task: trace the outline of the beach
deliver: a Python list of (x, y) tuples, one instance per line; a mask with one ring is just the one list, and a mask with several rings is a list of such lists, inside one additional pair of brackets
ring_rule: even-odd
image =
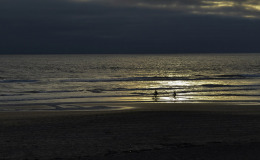
[[(89, 160), (104, 159), (176, 159), (186, 160), (201, 159), (260, 159), (260, 110), (259, 105), (244, 105), (212, 103), (155, 103), (118, 103), (86, 104), (88, 103), (76, 104), (82, 108), (75, 110), (64, 107), (61, 109), (50, 109), (49, 105), (43, 106), (38, 106), (39, 110), (30, 110), (28, 106), (27, 110), (19, 111), (13, 110), (0, 112), (0, 139), (1, 147), (0, 151), (1, 159), (85, 159)], [(93, 106), (92, 109), (84, 109), (84, 105)], [(64, 106), (74, 106), (68, 104)]]

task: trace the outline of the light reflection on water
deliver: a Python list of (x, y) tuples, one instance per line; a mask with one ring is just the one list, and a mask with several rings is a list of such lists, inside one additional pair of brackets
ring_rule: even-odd
[[(91, 55), (72, 55), (68, 56), (58, 55), (47, 55), (13, 57), (9, 56), (1, 57), (0, 70), (3, 71), (0, 78), (0, 105), (10, 104), (31, 103), (93, 102), (168, 102), (179, 103), (186, 102), (190, 103), (199, 102), (255, 102), (260, 103), (260, 54), (245, 54), (235, 55), (229, 54), (189, 55), (184, 55)], [(156, 89), (160, 94), (155, 98), (153, 93)], [(173, 97), (174, 90), (178, 95)]]
[[(158, 96), (154, 97), (151, 89), (150, 94), (151, 98), (149, 97), (142, 97), (136, 98), (140, 101), (147, 101), (151, 100), (157, 102), (165, 102), (182, 103), (205, 102), (235, 102), (244, 101), (250, 103), (255, 103), (259, 104), (260, 92), (254, 88), (250, 89), (250, 87), (247, 92), (248, 95), (245, 94), (243, 89), (239, 88), (241, 85), (250, 86), (252, 82), (251, 83), (247, 81), (243, 80), (237, 80), (231, 82), (227, 80), (217, 80), (207, 81), (203, 80), (193, 81), (188, 81), (179, 80), (175, 81), (155, 81), (148, 87), (152, 89), (158, 90)], [(213, 87), (202, 92), (201, 86), (211, 86)], [(230, 89), (226, 89), (225, 87), (231, 85), (239, 87), (234, 87), (232, 92), (230, 94)], [(173, 96), (173, 92), (177, 93), (176, 97)]]

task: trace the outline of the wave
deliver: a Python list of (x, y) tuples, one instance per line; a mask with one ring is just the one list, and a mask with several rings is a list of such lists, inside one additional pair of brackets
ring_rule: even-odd
[(257, 85), (229, 85), (215, 84), (201, 84), (203, 85), (199, 85), (206, 88), (214, 88), (221, 87), (226, 88), (224, 87), (229, 88), (233, 87), (244, 88), (241, 90), (248, 89), (252, 89), (252, 87), (260, 87), (260, 85), (255, 84)]
[(210, 88), (221, 87), (232, 87), (232, 85), (228, 85), (214, 84), (204, 84), (200, 86)]
[(227, 97), (260, 97), (260, 94), (231, 94), (225, 93), (227, 94), (223, 94), (219, 93), (221, 94), (211, 94), (197, 95), (186, 95), (186, 96), (201, 97), (222, 97), (220, 96)]
[(260, 76), (260, 74), (242, 74), (242, 76), (247, 77), (259, 78)]
[(60, 82), (108, 82), (127, 81), (168, 81), (185, 80), (222, 80), (226, 80), (231, 79), (229, 80), (240, 79), (256, 78), (260, 77), (260, 75), (218, 75), (208, 76), (204, 76), (198, 75), (200, 76), (176, 77), (135, 77), (117, 78), (98, 79), (68, 79), (60, 80)]
[(82, 92), (86, 90), (57, 90), (49, 91), (45, 91), (39, 90), (41, 91), (37, 90), (34, 90), (30, 91), (24, 91), (19, 93), (60, 93), (75, 92)]
[(60, 82), (108, 82), (125, 81), (158, 81), (175, 80), (189, 80), (189, 78), (185, 77), (177, 77), (179, 78), (175, 77), (130, 77), (126, 78), (119, 78), (103, 79), (70, 79), (60, 80)]
[(244, 78), (247, 76), (243, 75), (219, 75), (216, 77), (223, 78), (230, 78), (228, 79), (233, 78), (231, 79), (236, 78)]
[[(213, 79), (220, 80), (226, 80), (231, 79), (229, 80), (240, 79), (245, 79), (256, 78), (260, 78), (260, 74), (236, 74), (232, 75), (226, 74), (222, 74), (224, 75), (209, 75), (211, 76), (204, 75), (184, 76), (178, 77), (180, 76), (172, 77), (160, 77), (156, 76), (152, 77), (131, 77), (119, 78), (121, 77), (115, 78), (109, 78), (85, 79), (68, 79), (58, 80), (58, 82), (108, 82), (127, 81), (167, 81), (186, 80), (215, 80)], [(33, 83), (41, 81), (39, 80), (31, 79), (25, 80), (27, 79), (0, 79), (0, 83)]]
[(0, 98), (2, 95), (2, 97), (6, 97), (11, 96), (9, 97), (14, 96), (21, 96), (25, 94), (0, 94)]
[(0, 96), (19, 96), (27, 94), (36, 94), (53, 93), (68, 93), (85, 92), (100, 93), (109, 92), (120, 91), (124, 92), (131, 91), (146, 91), (163, 90), (169, 90), (184, 89), (184, 87), (176, 87), (166, 88), (162, 87), (160, 88), (117, 88), (105, 89), (99, 88), (89, 89), (69, 90), (53, 90), (49, 91), (39, 90), (35, 90), (25, 91), (17, 92), (17, 94), (0, 94)]
[(104, 79), (70, 79), (60, 80), (60, 82), (109, 82), (126, 81), (159, 81), (176, 80), (189, 80), (189, 78), (183, 78), (185, 77), (181, 78), (180, 76), (180, 78), (164, 77), (131, 77), (127, 78), (120, 78)]
[(0, 83), (34, 83), (39, 81), (37, 80), (8, 80), (4, 79), (6, 80), (0, 80)]
[(109, 98), (118, 97), (134, 97), (134, 95), (103, 95), (101, 96), (73, 96), (59, 97), (61, 96), (57, 97), (52, 97), (36, 98), (23, 98), (17, 99), (19, 98), (15, 99), (5, 99), (0, 101), (3, 102), (12, 102), (27, 101), (34, 101), (47, 100), (66, 99), (73, 99), (77, 98), (75, 99), (86, 98), (107, 98), (111, 97)]
[[(111, 93), (115, 91), (123, 92), (136, 91), (144, 91), (144, 92), (148, 91), (152, 91), (156, 90), (170, 92), (174, 90), (178, 90), (179, 93), (189, 93), (208, 92), (228, 91), (245, 91), (258, 90), (260, 86), (260, 85), (231, 85), (211, 84), (201, 84), (203, 85), (193, 86), (176, 86), (166, 87), (146, 88), (109, 88), (111, 89), (103, 88), (84, 89), (70, 90), (33, 90), (17, 92), (17, 94), (13, 94), (9, 95), (5, 94), (0, 94), (0, 96), (17, 96), (27, 94), (35, 94), (54, 93), (70, 93), (83, 92), (100, 93), (111, 92)], [(202, 87), (204, 88), (199, 88)]]

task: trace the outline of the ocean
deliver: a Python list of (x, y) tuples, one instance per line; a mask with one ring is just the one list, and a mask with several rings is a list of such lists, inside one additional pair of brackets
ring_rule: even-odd
[[(84, 54), (78, 55), (70, 54), (68, 55), (1, 55), (0, 60), (0, 106), (11, 105), (36, 104), (64, 103), (107, 102), (140, 102), (193, 103), (227, 103), (250, 104), (260, 104), (260, 54), (157, 54), (159, 55), (151, 54), (140, 55), (130, 54)], [(155, 89), (159, 94), (154, 96)], [(176, 91), (176, 96), (172, 95)]]

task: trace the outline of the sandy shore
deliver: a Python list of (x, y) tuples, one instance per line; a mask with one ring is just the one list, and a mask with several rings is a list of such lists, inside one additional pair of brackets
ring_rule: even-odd
[(0, 159), (85, 159), (89, 160), (102, 159), (123, 159), (127, 160), (134, 159), (145, 159), (149, 160), (158, 159), (184, 160), (203, 159), (237, 159), (253, 159), (260, 159), (260, 106), (233, 105), (215, 104), (189, 104), (157, 103), (121, 104), (118, 103), (114, 104), (77, 104), (84, 108), (84, 105), (95, 106), (90, 110), (43, 110), (44, 106), (36, 111), (32, 111), (28, 110), (24, 111), (0, 112)]

